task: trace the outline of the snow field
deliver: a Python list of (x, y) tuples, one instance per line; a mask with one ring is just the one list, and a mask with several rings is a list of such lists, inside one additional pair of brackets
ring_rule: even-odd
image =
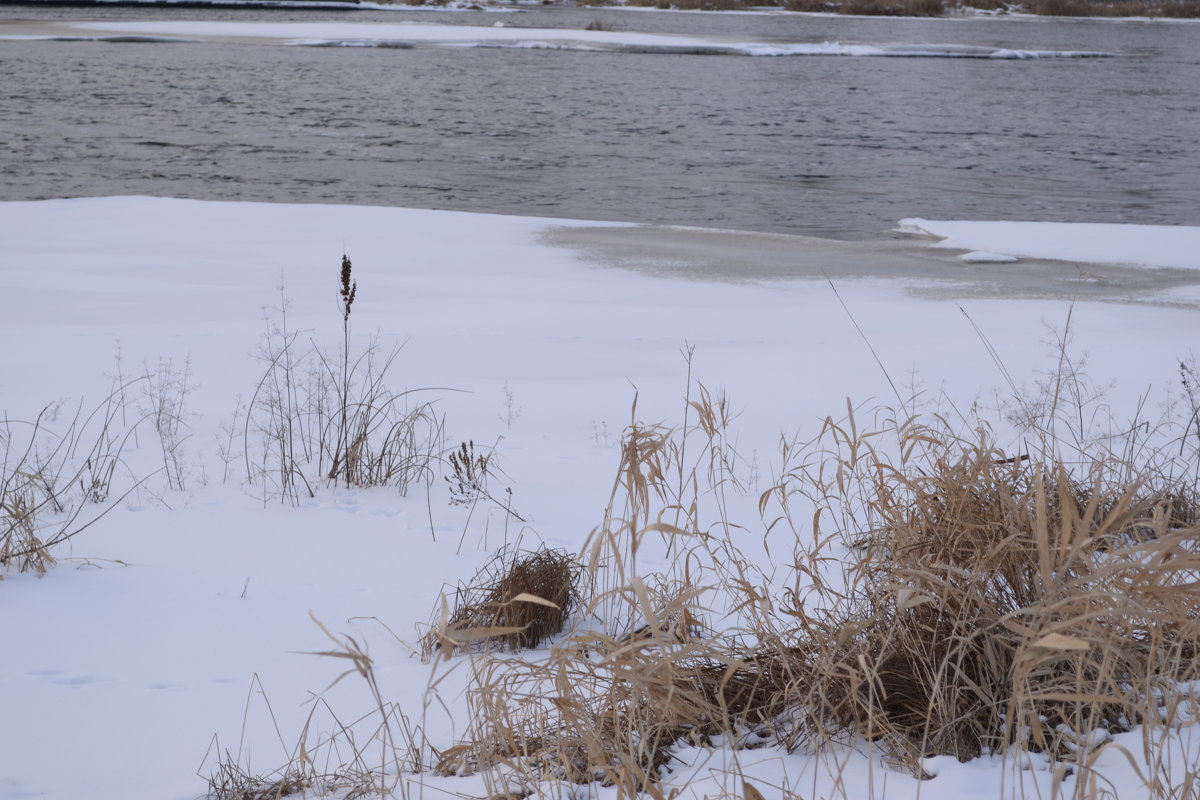
[[(1055, 301), (932, 301), (909, 296), (902, 281), (835, 281), (853, 321), (823, 281), (797, 281), (734, 285), (661, 278), (587, 265), (569, 250), (541, 245), (539, 233), (563, 221), (399, 209), (221, 203), (145, 198), (100, 198), (0, 205), (4, 257), (0, 264), (0, 406), (9, 420), (30, 420), (49, 402), (91, 408), (110, 392), (111, 376), (188, 363), (196, 387), (187, 394), (186, 490), (171, 490), (155, 477), (57, 555), (63, 562), (42, 578), (10, 572), (3, 581), (4, 686), (9, 724), (0, 736), (0, 797), (96, 798), (197, 796), (203, 792), (214, 739), (254, 770), (284, 764), (311, 708), (304, 703), (334, 680), (345, 665), (302, 653), (330, 648), (308, 615), (368, 643), (384, 693), (414, 717), (427, 705), (432, 670), (451, 670), (442, 683), (424, 721), (431, 740), (447, 746), (461, 733), (466, 666), (427, 665), (414, 656), (417, 623), (428, 620), (442, 586), (466, 579), (504, 542), (539, 542), (575, 551), (602, 518), (635, 392), (639, 420), (679, 424), (688, 368), (679, 350), (694, 344), (694, 378), (729, 394), (743, 469), (759, 481), (732, 509), (738, 521), (755, 530), (755, 501), (778, 467), (778, 437), (812, 438), (827, 415), (842, 416), (848, 396), (866, 408), (898, 402), (854, 324), (858, 325), (903, 395), (929, 407), (993, 405), (1009, 391), (963, 310), (1026, 388), (1056, 357), (1042, 341), (1066, 321), (1069, 304)], [(226, 483), (216, 445), (240, 398), (246, 403), (265, 368), (256, 355), (271, 308), (287, 298), (289, 327), (326, 347), (336, 347), (342, 331), (336, 302), (337, 266), (343, 250), (352, 258), (359, 287), (352, 323), (352, 348), (403, 346), (388, 377), (393, 389), (423, 388), (445, 418), (448, 445), (467, 440), (492, 446), (526, 527), (491, 508), (450, 507), (441, 481), (406, 498), (386, 489), (322, 489), (295, 508), (262, 497), (235, 460)], [(996, 797), (1003, 774), (1008, 792), (1047, 790), (1051, 776), (1035, 762), (1027, 773), (989, 757), (962, 765), (947, 756), (933, 760), (934, 782), (918, 782), (883, 765), (877, 753), (832, 749), (817, 756), (758, 751), (740, 756), (740, 767), (764, 789), (785, 784), (820, 797), (840, 775), (845, 797)], [(1195, 307), (1080, 304), (1070, 312), (1075, 346), (1089, 353), (1088, 371), (1109, 389), (1113, 409), (1132, 409), (1147, 387), (1169, 387), (1198, 330)], [(1023, 246), (1018, 228), (987, 239), (987, 224), (919, 223), (967, 249), (1096, 261), (1095, 232), (1059, 227), (1054, 251)], [(730, 752), (697, 753), (677, 778), (692, 796), (742, 788), (723, 765)], [(124, 458), (129, 472), (143, 478), (161, 464), (153, 431), (144, 427)], [(363, 685), (347, 678), (329, 694), (330, 709), (352, 718), (371, 709)], [(1156, 234), (1119, 261), (1188, 269)], [(1105, 755), (1123, 796), (1136, 797), (1140, 785), (1117, 754)], [(478, 781), (428, 778), (427, 791), (474, 792)], [(146, 402), (134, 388), (129, 411)]]

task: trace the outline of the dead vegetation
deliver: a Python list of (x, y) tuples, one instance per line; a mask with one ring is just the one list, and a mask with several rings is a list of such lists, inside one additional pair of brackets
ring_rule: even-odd
[[(965, 761), (986, 753), (1039, 752), (1085, 772), (1096, 743), (1135, 724), (1158, 725), (1163, 698), (1182, 682), (1199, 679), (1195, 656), (1200, 639), (1200, 556), (1195, 525), (1181, 518), (1178, 497), (1160, 489), (1075, 482), (1063, 466), (1010, 458), (986, 442), (965, 442), (942, 431), (911, 426), (902, 433), (901, 448), (921, 448), (921, 456), (892, 465), (871, 447), (838, 466), (841, 480), (857, 474), (878, 476), (862, 489), (873, 531), (852, 553), (845, 585), (793, 594), (736, 636), (713, 636), (698, 624), (700, 589), (672, 597), (653, 590), (637, 575), (617, 593), (645, 624), (620, 638), (588, 630), (561, 644), (544, 660), (486, 662), (473, 697), (474, 734), (444, 754), (436, 769), (443, 775), (493, 769), (507, 774), (499, 783), (533, 788), (546, 780), (621, 786), (626, 793), (653, 792), (681, 744), (708, 744), (716, 735), (742, 748), (774, 743), (790, 750), (818, 748), (829, 742), (873, 741), (913, 774), (922, 775), (922, 758), (948, 754)], [(834, 425), (828, 431), (851, 450), (865, 441)], [(793, 492), (803, 473), (791, 473), (775, 491)], [(596, 616), (604, 605), (595, 597), (586, 614)], [(726, 584), (719, 591), (734, 594), (745, 588)], [(762, 609), (760, 596), (743, 607)]]
[[(561, 551), (503, 554), (447, 602), (425, 645), (443, 664), (466, 652), (471, 673), (462, 736), (436, 748), (410, 734), (391, 760), (446, 776), (482, 775), (491, 797), (562, 796), (566, 783), (614, 786), (620, 796), (670, 797), (687, 777), (691, 748), (724, 748), (734, 754), (763, 746), (817, 753), (833, 744), (877, 747), (896, 766), (921, 779), (926, 757), (946, 755), (965, 761), (987, 754), (1048, 759), (1057, 797), (1101, 798), (1096, 761), (1118, 733), (1142, 726), (1147, 799), (1185, 798), (1198, 773), (1170, 767), (1170, 737), (1189, 717), (1200, 649), (1200, 431), (1195, 362), (1181, 363), (1182, 394), (1161, 424), (1138, 420), (1093, 438), (1097, 394), (1063, 354), (1056, 374), (1006, 415), (1025, 426), (1022, 450), (1004, 451), (986, 421), (884, 411), (868, 426), (849, 404), (844, 418), (828, 418), (814, 439), (781, 447), (782, 467), (758, 500), (768, 558), (788, 568), (764, 573), (762, 554), (747, 555), (729, 511), (751, 482), (736, 477), (746, 466), (731, 445), (729, 401), (688, 380), (683, 425), (646, 424), (631, 416), (604, 525), (592, 534), (577, 559)], [(369, 661), (363, 673), (379, 699)], [(762, 797), (752, 785), (739, 794)]]
[(630, 5), (653, 6), (661, 9), (700, 10), (732, 10), (775, 5), (794, 12), (825, 13), (866, 16), (934, 17), (980, 11), (992, 14), (1022, 13), (1046, 16), (1095, 17), (1155, 17), (1178, 18), (1200, 17), (1200, 4), (1191, 0), (1027, 0), (1023, 2), (1003, 0), (777, 0), (767, 3), (738, 0), (627, 0)]
[(313, 787), (313, 780), (309, 777), (290, 770), (279, 776), (266, 777), (251, 775), (231, 760), (225, 760), (208, 779), (208, 796), (225, 800), (277, 800), (298, 794)]
[(258, 356), (266, 367), (241, 419), (243, 454), (246, 482), (260, 490), (263, 498), (298, 504), (303, 496), (311, 498), (322, 483), (352, 487), (391, 487), (406, 495), (410, 487), (433, 481), (443, 447), (443, 420), (432, 403), (416, 400), (423, 390), (394, 391), (388, 387), (388, 374), (400, 352), (398, 348), (386, 352), (374, 341), (357, 353), (352, 347), (351, 326), (352, 308), (358, 296), (350, 259), (343, 255), (338, 272), (336, 301), (342, 321), (341, 344), (333, 351), (311, 340), (304, 342), (288, 320), (290, 304), (281, 286), (279, 305), (268, 316)]
[(785, 0), (785, 8), (790, 11), (832, 13), (867, 16), (941, 16), (947, 12), (947, 5), (941, 0), (846, 0), (838, 2), (831, 0)]
[(57, 562), (52, 550), (68, 542), (93, 525), (145, 481), (135, 480), (125, 467), (123, 455), (141, 420), (123, 425), (125, 392), (130, 383), (118, 387), (96, 407), (86, 414), (81, 405), (71, 417), (60, 419), (61, 409), (58, 405), (46, 406), (33, 421), (0, 419), (0, 572), (13, 568), (42, 575)]
[(495, 447), (485, 453), (482, 449), (477, 450), (474, 441), (460, 443), (459, 448), (450, 450), (447, 460), (451, 474), (442, 476), (449, 489), (449, 501), (451, 505), (473, 507), (482, 499), (486, 499), (515, 520), (524, 523), (525, 519), (512, 507), (512, 488), (505, 488), (506, 498), (497, 497), (489, 487), (490, 479), (500, 471), (494, 463)]
[(1047, 16), (1094, 17), (1135, 17), (1140, 16), (1178, 18), (1189, 18), (1200, 17), (1200, 4), (1186, 0), (1029, 0), (1026, 6), (1030, 13)]
[[(1136, 466), (1079, 437), (1012, 454), (999, 448), (986, 424), (955, 431), (945, 419), (887, 418), (880, 425), (860, 430), (853, 408), (806, 445), (785, 449), (786, 470), (759, 503), (765, 515), (776, 509), (768, 534), (792, 541), (794, 573), (772, 586), (731, 543), (727, 520), (700, 531), (700, 508), (735, 481), (695, 465), (737, 463), (720, 444), (730, 415), (704, 391), (686, 407), (706, 424), (674, 429), (632, 421), (625, 433), (608, 521), (583, 550), (593, 593), (578, 615), (589, 622), (542, 659), (482, 661), (471, 701), (472, 730), (436, 762), (439, 774), (488, 773), (496, 790), (543, 793), (546, 782), (616, 784), (623, 794), (662, 795), (679, 747), (723, 742), (742, 749), (771, 743), (791, 751), (870, 741), (919, 778), (925, 757), (948, 754), (964, 761), (986, 754), (1040, 753), (1079, 776), (1076, 792), (1084, 791), (1095, 756), (1112, 735), (1142, 724), (1150, 739), (1168, 729), (1179, 693), (1200, 676), (1200, 594), (1195, 462), (1200, 438), (1183, 429), (1176, 458), (1145, 458)], [(1085, 397), (1078, 374), (1059, 375), (1052, 402), (1025, 417), (1046, 435), (1058, 417), (1083, 418), (1065, 399)], [(688, 567), (666, 575), (642, 576), (638, 553), (656, 543)], [(716, 601), (739, 623), (716, 632), (702, 621)], [(694, 443), (690, 459), (685, 440), (703, 431), (705, 446)], [(1149, 796), (1170, 797), (1175, 789), (1162, 782)]]
[(440, 756), (434, 770), (441, 775), (467, 775), (484, 770), (494, 788), (542, 793), (545, 782), (618, 786), (624, 796), (658, 792), (660, 777), (671, 772), (679, 744), (708, 745), (718, 736), (730, 735), (747, 747), (768, 741), (767, 724), (787, 709), (788, 675), (727, 640), (706, 637), (695, 623), (695, 593), (667, 598), (650, 590), (638, 579), (633, 586), (647, 624), (625, 636), (614, 637), (592, 631), (578, 634), (551, 651), (547, 659), (483, 662), (469, 703), (470, 736)]
[(448, 655), (461, 648), (496, 648), (516, 651), (539, 646), (563, 630), (566, 620), (578, 601), (580, 570), (578, 563), (565, 551), (542, 548), (532, 552), (516, 549), (499, 553), (466, 585), (459, 588), (454, 594), (453, 611), (444, 599), (439, 620), (425, 639), (423, 648), (426, 656), (438, 650)]
[(795, 668), (811, 691), (804, 703), (813, 730), (882, 741), (899, 762), (919, 774), (920, 758), (950, 754), (962, 760), (1018, 748), (1075, 761), (1098, 730), (1108, 735), (1157, 718), (1161, 693), (1181, 681), (1194, 680), (1200, 594), (1193, 581), (1200, 568), (1192, 506), (1181, 515), (1172, 486), (1108, 485), (1100, 464), (1081, 480), (1061, 464), (1011, 458), (985, 440), (959, 441), (942, 431), (917, 428), (905, 432), (900, 444), (924, 451), (916, 463), (889, 464), (872, 451), (862, 456), (876, 475), (866, 509), (873, 524), (851, 564), (848, 585), (820, 615), (796, 605), (783, 609), (805, 623), (782, 637), (806, 655)]

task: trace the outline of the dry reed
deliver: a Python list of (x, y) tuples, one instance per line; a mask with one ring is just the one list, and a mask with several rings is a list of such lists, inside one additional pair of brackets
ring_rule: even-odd
[[(578, 562), (563, 552), (503, 554), (458, 594), (426, 641), (427, 653), (469, 651), (473, 680), (462, 739), (434, 753), (434, 770), (443, 775), (483, 774), (492, 797), (559, 796), (555, 783), (616, 785), (619, 796), (670, 797), (675, 790), (664, 785), (686, 746), (777, 747), (791, 751), (870, 741), (919, 778), (928, 756), (1041, 753), (1056, 764), (1055, 792), (1069, 773), (1076, 798), (1097, 797), (1096, 759), (1113, 735), (1141, 724), (1147, 744), (1146, 797), (1187, 798), (1197, 772), (1188, 769), (1181, 785), (1156, 746), (1185, 715), (1188, 682), (1200, 681), (1200, 506), (1196, 503), (1200, 434), (1195, 372), (1183, 364), (1183, 433), (1158, 445), (1111, 436), (1098, 448), (1082, 428), (1055, 425), (1060, 414), (1084, 420), (1084, 407), (1065, 408), (1061, 397), (1083, 398), (1077, 374), (1059, 375), (1047, 403), (1020, 415), (1041, 437), (1017, 454), (1006, 453), (979, 419), (956, 430), (943, 417), (905, 418), (890, 413), (862, 428), (854, 407), (805, 445), (785, 444), (779, 480), (760, 499), (768, 546), (786, 538), (792, 549), (787, 575), (765, 576), (735, 544), (726, 491), (742, 491), (727, 431), (732, 415), (725, 399), (688, 385), (683, 426), (646, 425), (633, 416), (623, 438), (618, 469), (603, 526), (589, 538)], [(533, 647), (569, 623), (569, 633), (536, 660), (489, 651)], [(666, 574), (642, 574), (652, 546)], [(1056, 429), (1077, 436), (1072, 442), (1053, 437)], [(762, 798), (746, 783), (743, 798)]]
[[(1072, 464), (1053, 459), (1054, 445), (1013, 456), (998, 448), (985, 425), (959, 436), (943, 419), (890, 421), (861, 431), (850, 407), (841, 424), (829, 420), (820, 438), (788, 456), (794, 465), (763, 498), (760, 508), (782, 507), (772, 535), (790, 529), (795, 548), (791, 588), (773, 590), (730, 542), (728, 524), (695, 531), (696, 510), (723, 473), (702, 470), (723, 440), (708, 430), (700, 460), (681, 458), (686, 430), (633, 422), (626, 431), (606, 526), (594, 534), (584, 553), (593, 595), (582, 607), (583, 626), (543, 661), (483, 660), (470, 706), (474, 728), (461, 743), (443, 752), (438, 768), (444, 775), (488, 770), (496, 787), (532, 792), (547, 781), (594, 782), (658, 796), (677, 747), (723, 740), (743, 748), (770, 740), (789, 750), (869, 739), (918, 777), (925, 757), (948, 754), (965, 761), (985, 753), (1040, 752), (1076, 771), (1084, 788), (1098, 745), (1135, 724), (1155, 728), (1185, 682), (1200, 679), (1195, 657), (1200, 643), (1200, 552), (1195, 488), (1153, 459), (1136, 466), (1074, 443)], [(650, 579), (636, 569), (648, 536), (688, 542), (679, 552), (688, 574)], [(740, 613), (744, 626), (716, 636), (701, 623), (704, 596)], [(696, 417), (725, 423), (695, 427), (721, 429), (729, 418), (703, 393)], [(684, 510), (681, 529), (662, 521), (672, 510)], [(625, 512), (635, 524), (614, 525), (614, 508)]]
[[(784, 614), (800, 621), (776, 640), (791, 651), (788, 668), (798, 679), (793, 697), (801, 714), (783, 741), (792, 748), (806, 741), (863, 737), (882, 743), (898, 761), (920, 775), (920, 758), (948, 753), (962, 759), (1019, 748), (1084, 763), (1086, 743), (1158, 718), (1158, 704), (1173, 685), (1200, 677), (1193, 657), (1200, 637), (1196, 506), (1180, 499), (1195, 496), (1157, 473), (1131, 482), (1113, 483), (1112, 476), (1130, 474), (1098, 456), (1083, 469), (1003, 453), (984, 435), (965, 441), (944, 428), (910, 424), (899, 429), (898, 450), (908, 456), (891, 461), (865, 438), (831, 426), (841, 456), (820, 475), (862, 501), (849, 516), (862, 521), (843, 589), (817, 593), (783, 605)], [(791, 490), (819, 497), (830, 485), (814, 486), (812, 470), (790, 472)]]

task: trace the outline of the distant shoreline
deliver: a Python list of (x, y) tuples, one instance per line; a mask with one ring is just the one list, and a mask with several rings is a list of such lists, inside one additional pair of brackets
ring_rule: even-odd
[(110, 7), (143, 7), (249, 9), (284, 9), (297, 11), (310, 10), (335, 10), (378, 9), (381, 3), (375, 2), (360, 3), (360, 0), (0, 0), (0, 7), (77, 7), (81, 8)]
[(278, 8), (292, 10), (319, 10), (369, 8), (378, 7), (376, 3), (360, 6), (359, 0), (0, 0), (0, 6), (51, 7), (158, 7), (185, 8)]
[[(758, 0), (599, 0), (589, 3), (581, 1), (577, 5), (598, 8), (697, 11), (742, 11), (765, 10), (856, 16), (945, 18), (972, 15), (992, 17), (1056, 17), (1094, 19), (1200, 19), (1200, 0), (1026, 0), (1022, 3), (1003, 0), (776, 0), (765, 4)], [(464, 6), (453, 0), (400, 0), (394, 3), (387, 0), (0, 0), (0, 6), (51, 7), (142, 7), (317, 10), (398, 10)], [(544, 0), (540, 3), (480, 0), (469, 7), (505, 8), (538, 5), (551, 6), (568, 4), (569, 0)]]

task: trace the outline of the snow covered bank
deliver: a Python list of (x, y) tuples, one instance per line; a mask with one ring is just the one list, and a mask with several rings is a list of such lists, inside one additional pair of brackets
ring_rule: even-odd
[(900, 231), (908, 233), (923, 234), (940, 238), (937, 247), (992, 252), (1001, 256), (1073, 261), (1082, 263), (1193, 270), (1200, 270), (1200, 228), (1193, 227), (1073, 223), (936, 221), (912, 218), (900, 220)]
[[(960, 305), (911, 297), (904, 289), (914, 279), (831, 275), (855, 320), (849, 318), (823, 277), (733, 283), (613, 268), (550, 240), (563, 221), (385, 208), (216, 203), (148, 198), (97, 198), (0, 204), (0, 407), (10, 419), (33, 419), (46, 404), (63, 400), (62, 421), (81, 399), (89, 409), (111, 390), (113, 376), (159, 371), (162, 357), (190, 365), (192, 387), (185, 395), (186, 488), (172, 491), (153, 472), (163, 457), (151, 427), (130, 442), (124, 462), (151, 481), (57, 554), (63, 561), (44, 578), (9, 573), (0, 584), (6, 724), (0, 732), (0, 798), (191, 798), (203, 792), (213, 740), (264, 771), (286, 761), (311, 707), (302, 705), (339, 675), (344, 665), (301, 653), (329, 648), (307, 615), (368, 642), (384, 693), (420, 716), (433, 668), (414, 657), (417, 623), (428, 619), (442, 585), (467, 578), (495, 547), (520, 535), (574, 550), (602, 518), (635, 390), (641, 420), (678, 422), (688, 371), (679, 349), (695, 345), (695, 377), (730, 394), (752, 507), (774, 476), (780, 432), (808, 439), (852, 397), (857, 403), (897, 403), (854, 321), (903, 391), (926, 389), (929, 403), (992, 404), (1003, 378), (971, 325), (978, 325), (1011, 374), (1024, 384), (1058, 358), (1041, 344), (1049, 327), (1062, 327), (1069, 300), (965, 300)], [(249, 400), (266, 367), (258, 350), (283, 295), (298, 342), (339, 343), (338, 264), (343, 251), (353, 258), (358, 291), (351, 329), (352, 346), (403, 344), (389, 376), (402, 388), (432, 387), (451, 442), (495, 443), (504, 483), (529, 525), (449, 504), (443, 482), (401, 498), (394, 490), (324, 488), (294, 509), (245, 486), (242, 459), (225, 462), (220, 452), (236, 406)], [(806, 796), (996, 798), (1000, 787), (1048, 795), (1053, 775), (1035, 758), (1024, 771), (988, 757), (964, 765), (946, 756), (929, 763), (935, 780), (916, 782), (865, 748), (789, 754), (771, 749), (743, 753), (740, 767), (760, 787), (788, 785)], [(1099, 383), (1117, 380), (1108, 397), (1115, 409), (1132, 408), (1146, 387), (1176, 380), (1179, 358), (1194, 346), (1200, 312), (1180, 308), (1080, 303), (1073, 309), (1072, 332)], [(687, 797), (742, 787), (720, 768), (730, 753), (695, 750), (673, 775)], [(444, 680), (423, 724), (441, 747), (460, 735), (465, 666)], [(1121, 797), (1138, 797), (1142, 786), (1118, 752), (1104, 756)], [(364, 709), (361, 687), (347, 680), (331, 694), (330, 705), (351, 719)], [(427, 777), (431, 791), (484, 793), (480, 783)], [(770, 237), (774, 245), (803, 253), (811, 240)], [(637, 232), (636, 227), (578, 223), (572, 228)], [(129, 418), (151, 398), (132, 388)], [(1090, 233), (1071, 242), (1077, 255), (1090, 247)], [(1140, 754), (1137, 732), (1121, 741)], [(1181, 737), (1182, 764), (1195, 754)]]
[(363, 23), (306, 23), (157, 21), (153, 22), (81, 22), (56, 25), (63, 32), (42, 34), (14, 34), (5, 38), (42, 38), (117, 41), (133, 35), (143, 40), (166, 41), (175, 36), (188, 41), (204, 40), (245, 41), (311, 46), (382, 47), (437, 46), (460, 47), (498, 47), (641, 53), (673, 53), (703, 55), (897, 57), (992, 59), (996, 60), (1105, 57), (1112, 54), (1084, 51), (1026, 50), (944, 43), (895, 44), (787, 43), (741, 42), (695, 36), (622, 32), (506, 27), (501, 22), (491, 27), (459, 26), (418, 23), (373, 24)]

